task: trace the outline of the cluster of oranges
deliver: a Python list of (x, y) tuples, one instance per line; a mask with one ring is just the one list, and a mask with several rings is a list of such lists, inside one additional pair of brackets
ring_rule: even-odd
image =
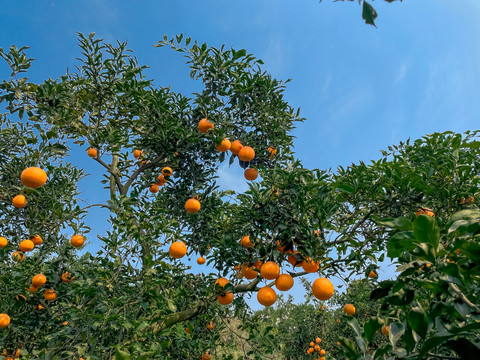
[(326, 352), (324, 349), (321, 349), (319, 343), (320, 345), (321, 340), (318, 336), (313, 343), (313, 341), (309, 343), (309, 347), (307, 351), (307, 354), (310, 354), (317, 353), (321, 355), (321, 357), (317, 359), (317, 358), (313, 360), (325, 360), (324, 354), (325, 356)]
[[(47, 181), (47, 175), (45, 171), (37, 167), (29, 167), (22, 172), (20, 179), (23, 185), (30, 188), (36, 189), (44, 185)], [(18, 263), (25, 259), (25, 254), (34, 250), (36, 246), (40, 246), (43, 242), (42, 236), (36, 234), (28, 239), (21, 241), (18, 245), (18, 249), (11, 256), (12, 260)], [(43, 274), (36, 274), (31, 280), (31, 285), (27, 289), (31, 294), (36, 292), (47, 283), (47, 277)], [(72, 246), (77, 248), (83, 246), (85, 241), (83, 235), (73, 235), (70, 241)], [(26, 200), (25, 196), (20, 194), (14, 197), (12, 202), (15, 207), (20, 208), (26, 206)], [(49, 288), (44, 291), (44, 299), (47, 301), (53, 301), (58, 297), (56, 292), (53, 288)], [(8, 314), (1, 313), (0, 316), (0, 329), (8, 327), (10, 323), (10, 318)], [(63, 282), (69, 283), (74, 278), (66, 271), (61, 277)], [(5, 248), (8, 244), (8, 240), (4, 237), (0, 237), (0, 248)], [(3, 354), (6, 358), (19, 358), (20, 349), (12, 356), (6, 356), (6, 349)], [(17, 300), (27, 300), (26, 296), (21, 294), (16, 297)], [(35, 309), (44, 309), (43, 305), (39, 304)]]

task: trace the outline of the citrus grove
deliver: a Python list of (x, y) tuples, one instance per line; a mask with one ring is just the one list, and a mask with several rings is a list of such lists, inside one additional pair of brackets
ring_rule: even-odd
[[(81, 57), (77, 71), (36, 84), (25, 75), (32, 63), (24, 48), (13, 47), (0, 53), (12, 72), (0, 85), (0, 98), (5, 110), (0, 119), (0, 345), (5, 359), (233, 359), (218, 347), (227, 332), (247, 340), (249, 347), (239, 358), (264, 359), (279, 349), (285, 359), (423, 359), (433, 356), (478, 359), (479, 307), (480, 214), (477, 205), (480, 142), (477, 132), (435, 134), (390, 147), (379, 160), (330, 171), (305, 168), (294, 155), (292, 129), (304, 119), (284, 101), (285, 82), (274, 79), (262, 68), (263, 62), (244, 50), (207, 47), (180, 36), (160, 41), (156, 47), (169, 47), (185, 56), (193, 79), (202, 81), (203, 89), (189, 98), (166, 87), (155, 87), (124, 43), (113, 45), (79, 34)], [(106, 203), (86, 203), (76, 184), (87, 174), (69, 161), (74, 149), (86, 149), (82, 160), (95, 162), (110, 196)], [(301, 322), (288, 330), (279, 319), (266, 327), (265, 316), (289, 317), (272, 309), (295, 309), (281, 295), (297, 282), (305, 287), (309, 304), (299, 308), (305, 323), (317, 324), (300, 331)], [(217, 186), (218, 168), (223, 163), (242, 168), (250, 189), (243, 194)], [(94, 206), (110, 214), (106, 233), (93, 235), (84, 218)], [(397, 278), (379, 282), (380, 265), (387, 257), (397, 268)], [(244, 300), (250, 296), (267, 309), (253, 314)], [(349, 296), (352, 286), (361, 277), (363, 293), (369, 296)], [(349, 285), (345, 297), (332, 285), (334, 277)], [(184, 261), (191, 257), (206, 271), (196, 274)], [(95, 255), (89, 249), (94, 241), (102, 245)], [(314, 273), (311, 283), (302, 277)]]

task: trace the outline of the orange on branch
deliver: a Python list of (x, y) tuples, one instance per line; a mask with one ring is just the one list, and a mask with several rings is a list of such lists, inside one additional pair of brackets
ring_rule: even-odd
[(54, 301), (57, 297), (57, 295), (54, 289), (47, 289), (46, 291), (45, 289), (44, 296), (45, 300), (50, 301)]
[(389, 327), (390, 326), (386, 325), (382, 327), (381, 330), (382, 334), (387, 335), (389, 335)]
[(185, 207), (186, 211), (190, 213), (195, 213), (199, 211), (201, 207), (200, 201), (194, 198), (193, 198), (186, 200)]
[(0, 328), (6, 328), (10, 323), (10, 317), (6, 314), (2, 313), (1, 315), (0, 313)]
[(243, 148), (243, 146), (239, 140), (236, 140), (231, 143), (231, 145), (230, 150), (233, 154), (238, 155), (239, 151)]
[(22, 183), (22, 184), (28, 187), (33, 188), (38, 188), (42, 186), (46, 183), (47, 179), (47, 175), (45, 171), (37, 167), (30, 167), (22, 171), (20, 179)]
[(321, 343), (321, 338), (317, 337), (315, 341), (317, 343)]
[(216, 146), (216, 149), (221, 152), (225, 152), (229, 150), (231, 147), (231, 143), (229, 139), (225, 138), (224, 138), (221, 143), (220, 145)]
[(17, 251), (13, 253), (11, 257), (15, 262), (20, 262), (24, 260), (25, 259), (25, 255), (24, 253), (20, 251)]
[(197, 264), (201, 265), (205, 264), (206, 260), (204, 257), (201, 256), (197, 258)]
[(76, 248), (82, 247), (85, 241), (84, 237), (81, 235), (77, 235), (79, 234), (72, 236), (70, 241), (72, 246)]
[(138, 150), (134, 150), (133, 154), (134, 158), (138, 159), (139, 158), (141, 157), (143, 153), (142, 151), (137, 149)]
[(305, 272), (309, 273), (313, 273), (319, 270), (319, 262), (314, 261), (312, 258), (308, 257), (302, 263), (302, 267)]
[(26, 199), (24, 195), (17, 195), (12, 199), (12, 203), (14, 207), (19, 208), (24, 208), (26, 205)]
[(252, 181), (256, 179), (257, 179), (258, 175), (258, 171), (254, 168), (249, 168), (244, 171), (244, 176), (246, 180)]
[(313, 294), (317, 299), (325, 301), (331, 298), (334, 292), (334, 288), (333, 285), (330, 280), (329, 280), (325, 278), (317, 278), (312, 285), (312, 292)]
[(62, 282), (69, 283), (73, 280), (76, 278), (72, 276), (73, 275), (67, 272), (64, 272), (61, 277)]
[(356, 309), (355, 309), (354, 305), (350, 304), (346, 304), (344, 307), (344, 311), (347, 315), (351, 316), (355, 314)]
[(258, 276), (258, 272), (257, 271), (253, 269), (254, 268), (247, 265), (249, 264), (244, 264), (241, 269), (240, 271), (243, 276), (247, 279), (250, 280), (254, 279)]
[(287, 274), (280, 274), (275, 281), (275, 285), (278, 290), (283, 291), (287, 291), (293, 287), (294, 283), (293, 277), (291, 275)]
[(20, 242), (19, 246), (19, 250), (23, 252), (28, 252), (33, 250), (35, 246), (32, 240), (27, 239)]
[(169, 248), (169, 255), (174, 258), (178, 259), (184, 257), (187, 252), (187, 248), (185, 244), (181, 241), (177, 241), (173, 243), (172, 243)]
[(416, 211), (416, 217), (423, 214), (429, 216), (434, 217), (435, 215), (432, 209), (426, 207), (422, 207)]
[(280, 274), (280, 269), (277, 263), (276, 263), (272, 261), (266, 261), (262, 266), (260, 270), (260, 273), (262, 277), (269, 280), (273, 280), (277, 278)]
[(97, 157), (98, 153), (97, 149), (93, 148), (89, 148), (87, 152), (87, 155), (92, 158), (93, 158)]
[(164, 177), (167, 176), (171, 176), (173, 175), (173, 171), (171, 167), (164, 167), (161, 172)]
[(46, 276), (43, 274), (36, 274), (32, 279), (32, 286), (36, 287), (37, 288), (41, 287), (41, 286), (45, 285), (45, 284), (47, 280)]
[(234, 297), (233, 293), (229, 292), (225, 292), (225, 293), (218, 295), (217, 299), (219, 303), (223, 305), (227, 305), (233, 302)]
[(371, 272), (370, 270), (368, 277), (372, 279), (376, 277), (377, 277), (377, 273), (376, 272), (372, 270)]
[(214, 128), (214, 124), (210, 122), (205, 118), (204, 118), (200, 120), (198, 124), (198, 129), (203, 133), (207, 133), (209, 130)]
[(247, 249), (254, 246), (254, 244), (250, 241), (250, 237), (248, 234), (241, 239), (240, 244), (241, 245), (245, 248)]
[(254, 149), (248, 146), (245, 146), (241, 148), (238, 154), (239, 159), (246, 162), (250, 161), (255, 157), (255, 153)]
[(43, 240), (40, 235), (34, 235), (36, 236), (32, 236), (30, 239), (34, 244), (36, 246), (41, 245), (43, 242)]
[(2, 248), (6, 247), (6, 246), (8, 243), (7, 239), (4, 237), (0, 237), (0, 248)]
[(264, 306), (270, 306), (274, 304), (276, 302), (277, 296), (275, 292), (271, 287), (265, 286), (260, 289), (257, 294), (257, 299), (260, 304)]
[(159, 185), (155, 184), (151, 184), (149, 188), (149, 191), (152, 193), (157, 193), (159, 190)]

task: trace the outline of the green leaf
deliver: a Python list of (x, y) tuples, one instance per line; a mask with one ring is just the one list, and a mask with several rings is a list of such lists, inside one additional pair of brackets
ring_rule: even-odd
[(378, 15), (376, 11), (368, 2), (364, 0), (363, 2), (362, 17), (365, 21), (366, 24), (368, 24), (372, 25), (376, 27), (375, 22), (374, 22)]
[(420, 337), (425, 338), (428, 330), (432, 323), (428, 316), (425, 312), (421, 307), (415, 307), (411, 310), (410, 310), (407, 316), (407, 320), (408, 324)]
[(377, 224), (383, 225), (397, 230), (412, 230), (413, 226), (412, 222), (407, 219), (404, 217), (399, 217), (395, 218), (385, 218), (380, 220), (376, 220)]
[(337, 186), (336, 184), (336, 189), (337, 189), (342, 192), (350, 194), (355, 192), (355, 188), (347, 184), (338, 184)]
[(440, 230), (436, 222), (434, 217), (421, 214), (417, 217), (413, 224), (413, 228), (414, 234), (419, 243), (427, 243), (431, 244), (435, 252), (438, 250), (438, 246), (440, 238)]
[(396, 344), (400, 339), (404, 333), (405, 332), (405, 328), (403, 324), (401, 323), (395, 322), (390, 325), (389, 339), (394, 349), (396, 346)]
[(415, 237), (413, 231), (402, 231), (404, 232), (399, 232), (390, 237), (387, 243), (387, 256), (393, 259), (398, 257), (405, 251), (409, 251), (415, 248), (416, 244), (415, 243)]
[(119, 349), (120, 348), (116, 348), (115, 353), (115, 359), (118, 360), (130, 360), (131, 358), (130, 353)]
[(378, 331), (381, 329), (382, 325), (379, 320), (378, 317), (371, 317), (364, 325), (364, 334), (368, 342), (372, 341), (372, 340), (376, 333)]

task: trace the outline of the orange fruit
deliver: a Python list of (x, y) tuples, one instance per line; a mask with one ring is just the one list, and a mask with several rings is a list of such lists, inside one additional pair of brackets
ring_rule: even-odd
[(382, 327), (381, 330), (382, 334), (387, 335), (389, 335), (389, 327), (390, 326), (386, 325)]
[(263, 264), (264, 263), (260, 260), (258, 260), (253, 264), (253, 268), (255, 268), (259, 270), (260, 270)]
[(302, 261), (297, 259), (294, 255), (299, 254), (301, 253), (298, 251), (293, 251), (291, 255), (288, 255), (288, 262), (292, 265), (298, 267), (302, 265)]
[(62, 282), (69, 283), (76, 277), (71, 276), (73, 275), (67, 272), (64, 272), (61, 277)]
[(56, 299), (57, 297), (57, 295), (54, 289), (47, 289), (46, 291), (45, 289), (44, 296), (45, 300), (50, 301), (52, 301)]
[(230, 150), (233, 154), (238, 155), (239, 151), (243, 148), (243, 146), (239, 140), (236, 140), (231, 143), (231, 145)]
[(185, 330), (188, 334), (192, 334), (191, 333), (189, 328), (185, 328)]
[(429, 208), (425, 207), (421, 207), (421, 208), (417, 210), (416, 215), (417, 217), (422, 214), (429, 216), (435, 217), (433, 210)]
[(341, 346), (341, 343), (337, 341), (337, 345), (340, 346)]
[(96, 149), (94, 148), (90, 148), (89, 150), (88, 148), (87, 155), (92, 158), (93, 158), (97, 157), (98, 153)]
[(149, 188), (149, 191), (152, 193), (157, 193), (159, 190), (159, 185), (155, 184), (151, 184)]
[(214, 285), (218, 285), (217, 284), (222, 288), (227, 284), (230, 283), (228, 282), (230, 281), (225, 278), (220, 278), (215, 281)]
[(244, 175), (245, 179), (248, 180), (252, 181), (256, 179), (257, 179), (258, 175), (258, 171), (254, 168), (249, 168), (245, 170)]
[(72, 246), (76, 248), (82, 247), (85, 241), (84, 237), (81, 235), (75, 235), (71, 237), (71, 241), (70, 241)]
[(313, 294), (317, 299), (322, 300), (326, 300), (330, 299), (334, 292), (334, 288), (333, 285), (330, 280), (329, 280), (325, 278), (317, 278), (312, 285), (312, 290)]
[(376, 277), (377, 277), (377, 273), (376, 272), (372, 270), (371, 272), (370, 270), (368, 277), (372, 279)]
[(204, 257), (198, 257), (197, 262), (197, 264), (201, 265), (205, 264), (206, 260)]
[(270, 306), (274, 304), (276, 302), (277, 296), (275, 292), (271, 287), (265, 286), (260, 289), (257, 294), (257, 299), (260, 304), (266, 306)]
[(233, 302), (234, 297), (233, 293), (229, 292), (225, 292), (225, 293), (218, 295), (217, 299), (219, 303), (223, 305), (227, 305)]
[(229, 150), (231, 147), (231, 143), (229, 139), (225, 138), (224, 138), (221, 143), (220, 145), (216, 146), (216, 149), (221, 152), (225, 152)]
[(302, 262), (302, 267), (305, 272), (309, 273), (313, 273), (319, 270), (319, 262), (313, 261), (313, 259), (309, 257)]
[(211, 322), (207, 325), (207, 329), (211, 331), (214, 329), (214, 325), (212, 321), (209, 321)]
[(253, 267), (249, 267), (248, 264), (244, 264), (241, 269), (240, 271), (243, 276), (245, 276), (245, 278), (250, 280), (254, 279), (258, 276), (258, 272), (253, 269)]
[(0, 248), (4, 248), (8, 243), (7, 239), (4, 237), (0, 237)]
[(240, 243), (243, 247), (247, 249), (254, 246), (254, 245), (250, 240), (250, 238), (248, 234), (241, 239)]
[(269, 280), (273, 280), (279, 277), (280, 273), (280, 269), (277, 263), (276, 263), (272, 261), (266, 261), (262, 266), (260, 270), (260, 273), (262, 277)]
[(287, 274), (280, 274), (275, 281), (275, 285), (278, 290), (283, 291), (287, 291), (293, 287), (294, 283), (293, 277), (291, 275)]
[[(455, 253), (458, 255), (460, 255), (460, 251), (461, 253), (460, 249), (455, 249)], [(0, 247), (2, 247), (1, 244)], [(1, 237), (0, 240), (1, 242)]]
[(142, 151), (137, 149), (138, 150), (134, 150), (133, 154), (134, 158), (138, 159), (143, 153)]
[(344, 311), (347, 315), (351, 316), (355, 314), (355, 307), (351, 304), (346, 304), (344, 307)]
[(24, 195), (17, 195), (12, 199), (12, 203), (14, 207), (18, 208), (22, 208), (26, 206), (26, 199)]
[(161, 175), (157, 177), (158, 183), (158, 185), (163, 186), (167, 181), (167, 179), (163, 176), (165, 175)]
[(315, 343), (314, 345), (314, 342), (310, 342), (309, 346), (310, 344), (310, 347), (314, 347)]
[(45, 285), (45, 284), (47, 280), (46, 276), (43, 274), (36, 274), (32, 279), (32, 286), (36, 287), (37, 288), (41, 287), (41, 286)]
[(19, 246), (19, 250), (23, 252), (28, 252), (33, 250), (35, 245), (34, 246), (34, 242), (28, 239), (20, 242)]
[(321, 343), (321, 338), (317, 337), (315, 341), (317, 343)]
[(25, 259), (25, 255), (24, 253), (20, 251), (17, 251), (13, 253), (11, 257), (15, 262), (20, 262), (24, 260)]
[(315, 351), (319, 352), (320, 350), (320, 346), (318, 345), (314, 345), (314, 347)]
[(325, 360), (325, 356), (324, 358), (323, 356), (318, 359), (320, 360)]
[(173, 171), (171, 167), (164, 167), (161, 172), (164, 177), (167, 176), (171, 176), (173, 175)]
[(190, 213), (195, 213), (199, 211), (201, 206), (200, 201), (194, 198), (191, 198), (186, 201), (185, 206), (186, 211)]
[(60, 324), (65, 326), (68, 325), (68, 321), (65, 321)]
[(174, 258), (178, 259), (184, 257), (187, 252), (187, 248), (185, 244), (181, 241), (177, 241), (173, 243), (172, 243), (169, 248), (169, 254)]
[(270, 147), (266, 150), (270, 153), (270, 156), (269, 156), (271, 160), (277, 153), (277, 149), (273, 148), (274, 147)]
[(246, 162), (250, 161), (255, 157), (255, 153), (254, 149), (248, 146), (245, 146), (241, 148), (238, 154), (239, 159)]
[(34, 235), (36, 236), (32, 236), (30, 239), (34, 244), (34, 245), (38, 246), (36, 245), (41, 245), (43, 242), (43, 240), (40, 235)]
[(314, 348), (312, 347), (310, 347), (307, 351), (308, 354), (312, 354), (314, 352)]
[(321, 351), (320, 349), (320, 355), (322, 355), (322, 356), (326, 354), (326, 351), (322, 349)]
[(214, 124), (210, 122), (205, 118), (202, 118), (198, 124), (198, 129), (203, 133), (207, 133), (209, 130), (214, 128)]
[(47, 175), (45, 171), (37, 167), (30, 167), (22, 171), (20, 178), (22, 183), (22, 184), (28, 187), (33, 188), (38, 188), (42, 186), (46, 183), (47, 179)]
[(10, 323), (10, 317), (6, 314), (2, 313), (1, 315), (0, 313), (0, 328), (6, 328)]

